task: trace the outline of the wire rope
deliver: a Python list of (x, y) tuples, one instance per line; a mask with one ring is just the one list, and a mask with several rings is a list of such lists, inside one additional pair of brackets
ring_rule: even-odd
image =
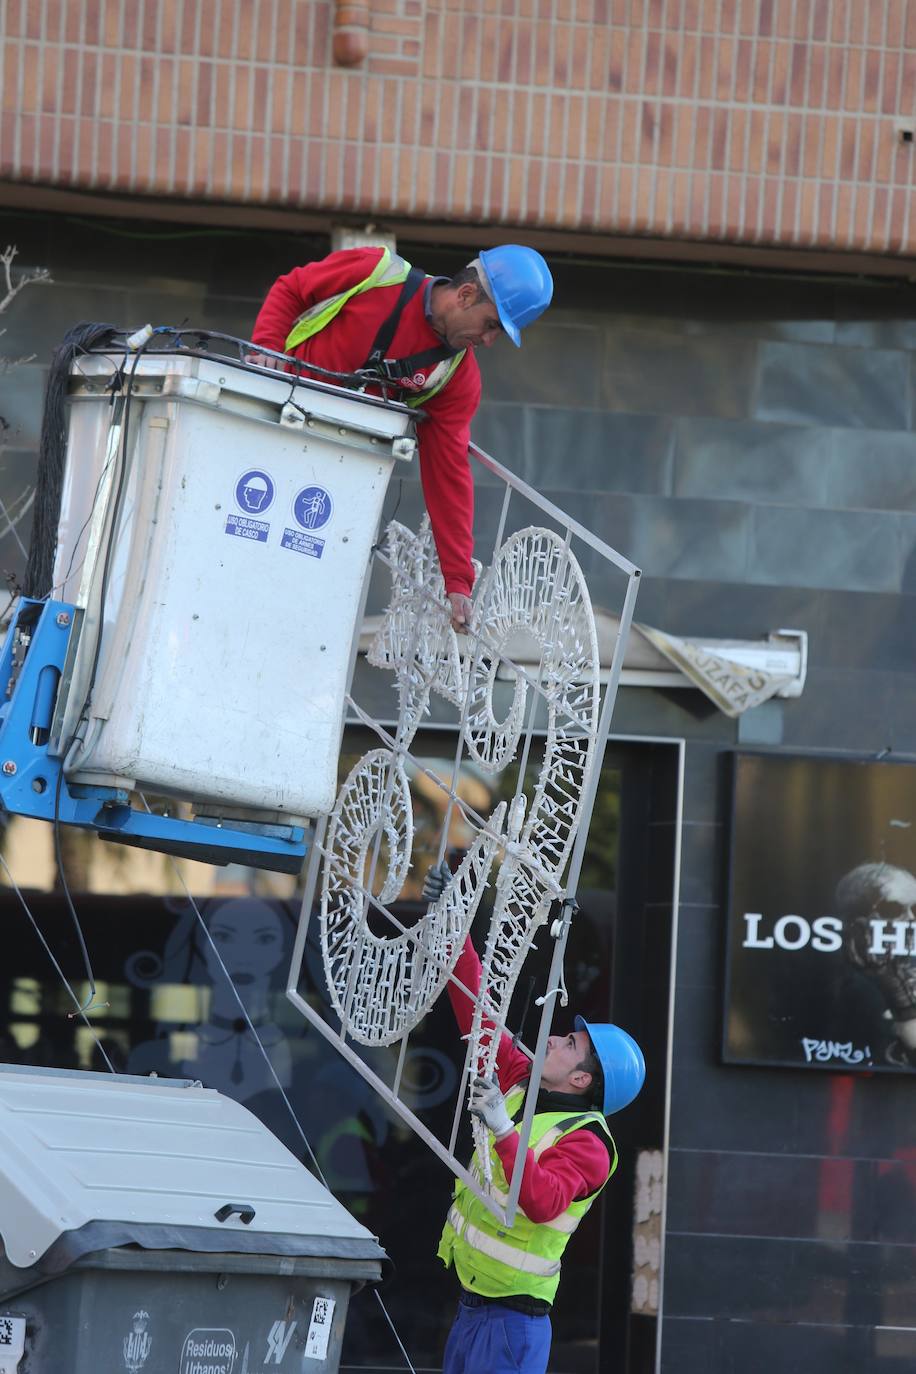
[(5, 857), (0, 852), (0, 864), (4, 870), (15, 894), (27, 916), (40, 942), (76, 1009), (73, 1013), (68, 1013), (70, 1017), (79, 1016), (92, 1034), (97, 1048), (111, 1073), (118, 1073), (87, 1016), (86, 1011), (64, 973), (10, 869)]
[[(317, 1177), (324, 1187), (333, 1195), (303, 1127), (256, 1028), (253, 1023), (242, 998), (223, 960), (220, 952), (210, 933), (198, 904), (193, 896), (177, 863), (172, 857), (170, 862), (201, 929), (238, 1006), (248, 1029), (255, 1042), (276, 1087), (279, 1092), (293, 1124), (307, 1151)], [(373, 1292), (393, 1333), (410, 1374), (417, 1374), (385, 1304), (377, 1288)], [(140, 797), (147, 812), (152, 812), (146, 797), (141, 792)]]

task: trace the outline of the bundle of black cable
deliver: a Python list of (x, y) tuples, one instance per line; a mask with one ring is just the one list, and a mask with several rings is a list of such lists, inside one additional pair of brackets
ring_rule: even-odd
[(69, 378), (74, 361), (95, 347), (107, 344), (113, 335), (122, 332), (109, 324), (82, 322), (70, 329), (53, 353), (45, 393), (31, 539), (23, 589), (26, 596), (42, 598), (51, 594), (67, 445), (67, 422), (66, 401)]

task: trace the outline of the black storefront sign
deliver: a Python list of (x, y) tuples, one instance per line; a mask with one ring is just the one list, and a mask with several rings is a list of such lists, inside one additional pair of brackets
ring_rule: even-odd
[(862, 1072), (916, 1072), (916, 765), (887, 762), (745, 753), (734, 756), (728, 895), (723, 1057), (726, 1062)]

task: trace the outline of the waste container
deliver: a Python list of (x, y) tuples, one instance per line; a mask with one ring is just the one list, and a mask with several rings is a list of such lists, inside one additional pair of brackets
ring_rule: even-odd
[(243, 810), (285, 820), (312, 818), (331, 810), (336, 792), (338, 751), (353, 646), (372, 549), (392, 468), (408, 466), (416, 452), (415, 415), (405, 405), (180, 349), (146, 353), (122, 372), (111, 349), (81, 355), (70, 376), (68, 441), (53, 579), (56, 597), (78, 607), (78, 645), (62, 681), (51, 751), (66, 756), (66, 776), (74, 783), (132, 788), (189, 800), (200, 815), (224, 817)]
[(244, 1374), (275, 1368), (297, 1374), (336, 1374), (350, 1294), (365, 1282), (378, 1280), (385, 1254), (377, 1242), (249, 1111), (231, 1100), (194, 1082), (0, 1066), (0, 1374)]

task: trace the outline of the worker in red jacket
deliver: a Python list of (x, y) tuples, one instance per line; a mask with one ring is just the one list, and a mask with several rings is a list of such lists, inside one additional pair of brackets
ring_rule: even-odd
[[(638, 1044), (618, 1025), (587, 1022), (577, 1015), (573, 1032), (548, 1038), (521, 1185), (518, 1211), (511, 1227), (504, 1226), (463, 1182), (458, 1181), (438, 1250), (439, 1258), (455, 1269), (461, 1288), (458, 1310), (445, 1351), (442, 1374), (546, 1374), (551, 1341), (550, 1309), (559, 1284), (562, 1253), (568, 1240), (617, 1167), (617, 1152), (605, 1118), (627, 1106), (640, 1092), (645, 1076), (645, 1062)], [(490, 1128), (491, 1195), (504, 1205), (520, 1145), (521, 1120), (532, 1065), (505, 1033), (499, 1043), (496, 1080), (474, 1079), (470, 1110)], [(455, 966), (454, 977), (476, 998), (480, 989), (481, 964), (469, 937)], [(471, 1030), (474, 1000), (450, 981), (448, 991), (459, 1029), (465, 1038)], [(475, 1153), (470, 1171), (481, 1179), (481, 1165)]]
[[(253, 342), (329, 371), (348, 374), (367, 368), (377, 371), (390, 393), (423, 410), (427, 418), (419, 427), (420, 474), (454, 627), (463, 631), (469, 622), (473, 579), (473, 481), (468, 460), (470, 423), (480, 401), (481, 385), (474, 349), (491, 346), (504, 333), (519, 347), (521, 329), (535, 320), (549, 305), (554, 285), (546, 262), (536, 251), (515, 244), (484, 251), (452, 279), (428, 276), (385, 248), (371, 247), (341, 251), (280, 276), (269, 291), (255, 322)], [(255, 353), (248, 360), (271, 367), (283, 367), (282, 360)]]

